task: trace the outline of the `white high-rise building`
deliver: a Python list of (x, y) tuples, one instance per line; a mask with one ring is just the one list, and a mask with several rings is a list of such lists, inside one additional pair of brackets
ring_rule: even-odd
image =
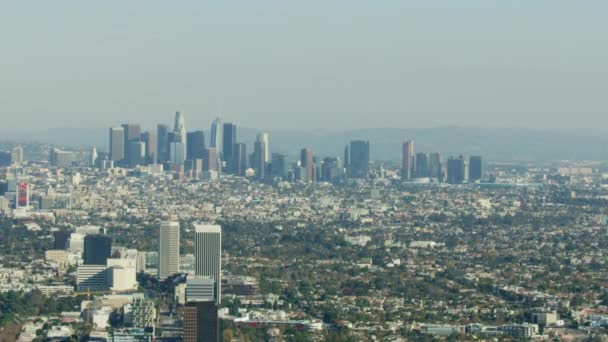
[(223, 137), (223, 128), (221, 120), (217, 117), (213, 122), (211, 126), (210, 135), (210, 147), (215, 148), (218, 154), (222, 152), (223, 151), (222, 147)]
[(269, 163), (270, 162), (269, 143), (269, 134), (265, 132), (258, 134), (257, 139), (260, 143), (262, 143), (264, 147), (262, 151), (263, 153), (263, 158), (262, 158), (265, 163)]
[(179, 261), (180, 239), (180, 228), (178, 222), (162, 222), (160, 228), (159, 236), (158, 267), (158, 279), (164, 279), (179, 272)]
[(199, 224), (195, 226), (195, 275), (213, 277), (215, 284), (215, 300), (218, 305), (221, 301), (221, 253), (222, 249), (221, 240), (221, 228), (219, 225)]
[(175, 119), (174, 132), (179, 134), (179, 135), (181, 139), (183, 149), (182, 153), (183, 155), (183, 159), (181, 160), (186, 160), (187, 142), (187, 133), (185, 125), (185, 121), (183, 113), (181, 111), (177, 111), (175, 115)]

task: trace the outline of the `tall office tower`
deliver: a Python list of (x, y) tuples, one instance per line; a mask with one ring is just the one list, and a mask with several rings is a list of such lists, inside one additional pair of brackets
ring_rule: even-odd
[(127, 156), (127, 163), (129, 167), (133, 167), (144, 164), (146, 152), (146, 144), (142, 141), (133, 140), (128, 142)]
[(187, 144), (187, 133), (185, 125), (185, 120), (184, 115), (181, 111), (177, 111), (175, 114), (174, 130), (172, 131), (175, 133), (179, 136), (180, 142), (182, 143), (183, 147), (182, 155), (182, 160), (186, 160)]
[(229, 123), (223, 123), (223, 140), (222, 144), (223, 148), (221, 156), (222, 160), (226, 161), (226, 168), (230, 173), (232, 170), (231, 164), (234, 159), (233, 153), (233, 149), (236, 143), (236, 125)]
[(104, 235), (95, 234), (93, 235), (86, 235), (84, 239), (84, 265), (106, 265), (107, 259), (111, 257), (111, 246), (112, 244), (110, 236)]
[(180, 227), (178, 222), (168, 222), (166, 221), (161, 223), (159, 235), (158, 266), (158, 279), (164, 279), (179, 272), (179, 262), (180, 240)]
[(93, 146), (91, 151), (91, 155), (90, 162), (92, 167), (95, 167), (97, 164), (98, 155), (97, 150), (95, 146)]
[(203, 151), (203, 171), (218, 171), (218, 165), (217, 161), (218, 159), (217, 152), (216, 148), (212, 147), (210, 148), (205, 148)]
[(169, 139), (168, 141), (169, 127), (164, 124), (159, 124), (157, 127), (157, 146), (158, 162), (162, 164), (169, 160)]
[(463, 156), (459, 156), (458, 158), (450, 157), (447, 163), (447, 179), (448, 183), (453, 184), (459, 184), (463, 183), (466, 179), (466, 164), (465, 160)]
[(125, 156), (124, 152), (125, 146), (125, 135), (123, 127), (111, 127), (109, 130), (109, 146), (110, 160), (116, 162), (122, 162)]
[(74, 155), (72, 152), (64, 151), (54, 148), (52, 148), (49, 155), (49, 162), (51, 166), (58, 167), (62, 168), (71, 166), (74, 159)]
[(54, 250), (67, 250), (69, 246), (69, 239), (71, 234), (70, 232), (60, 231), (55, 231), (53, 234), (54, 238), (54, 242), (53, 247)]
[(323, 161), (321, 168), (321, 179), (324, 181), (334, 183), (339, 182), (341, 174), (340, 170), (341, 164), (340, 166), (340, 161), (338, 158), (334, 158), (326, 157)]
[(300, 156), (300, 160), (301, 166), (305, 169), (305, 173), (303, 176), (304, 181), (306, 181), (310, 182), (314, 181), (314, 171), (313, 154), (312, 150), (308, 148), (305, 148), (301, 150)]
[(222, 242), (222, 233), (221, 226), (217, 225), (205, 225), (197, 224), (195, 227), (195, 275), (213, 277), (215, 282), (215, 301), (218, 305), (221, 301), (221, 264)]
[(415, 148), (413, 139), (408, 141), (404, 142), (402, 148), (402, 179), (410, 179), (413, 177), (415, 168)]
[(471, 156), (469, 162), (469, 182), (475, 182), (480, 180), (483, 178), (483, 174), (482, 157), (480, 156)]
[(130, 159), (129, 158), (129, 143), (135, 141), (141, 141), (141, 126), (137, 124), (123, 124), (122, 126), (124, 130), (124, 156), (128, 164)]
[(274, 177), (282, 179), (286, 179), (287, 177), (287, 171), (286, 160), (285, 162), (286, 157), (285, 154), (277, 153), (272, 153), (270, 170), (271, 172), (271, 176)]
[(254, 149), (253, 156), (252, 165), (258, 178), (262, 179), (266, 177), (266, 169), (269, 162), (268, 149), (268, 133), (259, 133), (254, 144)]
[(157, 132), (151, 131), (146, 132), (142, 133), (142, 140), (145, 144), (145, 162), (148, 164), (156, 164), (158, 159), (158, 149), (157, 136)]
[(430, 156), (429, 167), (429, 171), (430, 177), (438, 180), (441, 181), (442, 177), (442, 166), (441, 155), (438, 153), (432, 153)]
[(430, 172), (429, 157), (427, 153), (417, 153), (416, 156), (416, 162), (415, 177), (420, 178), (430, 177)]
[(357, 178), (362, 179), (367, 178), (369, 173), (370, 153), (370, 148), (369, 141), (355, 140), (350, 142), (350, 165), (348, 169), (348, 176), (351, 178)]
[(217, 306), (214, 302), (197, 301), (186, 303), (183, 312), (183, 342), (219, 342), (219, 336), (218, 332), (219, 328), (218, 311)]
[(215, 148), (218, 153), (221, 154), (223, 150), (222, 148), (223, 144), (223, 129), (221, 121), (218, 116), (212, 123), (210, 133), (210, 146), (211, 148)]
[(344, 168), (348, 169), (350, 167), (351, 159), (350, 147), (348, 144), (344, 149)]
[(186, 144), (181, 140), (183, 140), (180, 133), (176, 132), (169, 132), (168, 136), (169, 146), (169, 161), (173, 170), (176, 170), (183, 166), (185, 159), (185, 149), (187, 148)]
[(17, 192), (15, 204), (15, 208), (29, 208), (29, 201), (30, 195), (29, 188), (29, 184), (25, 182), (20, 182), (16, 184), (16, 192)]
[(11, 154), (11, 159), (13, 164), (19, 165), (23, 164), (24, 160), (24, 154), (22, 145), (17, 145), (12, 149)]
[(187, 135), (187, 141), (186, 146), (187, 150), (186, 157), (188, 159), (203, 159), (203, 152), (205, 148), (205, 137), (204, 132), (199, 130), (200, 131), (188, 132)]
[(247, 168), (247, 157), (246, 144), (242, 143), (235, 143), (232, 149), (232, 156), (233, 156), (231, 164), (231, 170), (233, 174), (237, 175), (244, 176)]

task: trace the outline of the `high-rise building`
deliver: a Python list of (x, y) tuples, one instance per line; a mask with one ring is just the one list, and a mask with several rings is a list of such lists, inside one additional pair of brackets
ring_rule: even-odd
[(134, 167), (138, 165), (143, 165), (145, 160), (146, 152), (146, 144), (142, 141), (134, 140), (128, 141), (127, 163), (129, 167)]
[(442, 166), (441, 155), (438, 153), (433, 153), (430, 155), (429, 168), (429, 176), (440, 181), (442, 180)]
[(93, 146), (91, 151), (90, 160), (90, 165), (91, 167), (95, 167), (97, 165), (98, 155), (97, 150), (95, 146)]
[(415, 177), (420, 178), (430, 177), (430, 173), (429, 156), (427, 153), (423, 153), (421, 152), (416, 154), (415, 173)]
[(11, 154), (11, 159), (13, 164), (19, 165), (23, 164), (24, 160), (24, 153), (22, 145), (17, 145), (12, 149)]
[(257, 178), (262, 179), (266, 177), (266, 173), (267, 165), (269, 161), (268, 150), (268, 133), (259, 133), (254, 144), (254, 149), (253, 156), (252, 165), (255, 171)]
[(453, 184), (459, 184), (463, 183), (466, 179), (466, 164), (465, 160), (463, 156), (459, 156), (458, 158), (450, 157), (447, 163), (447, 179), (448, 183)]
[(320, 178), (324, 181), (333, 183), (337, 183), (340, 179), (342, 174), (340, 162), (339, 158), (325, 157), (323, 161), (321, 168), (321, 176)]
[(220, 225), (195, 225), (195, 275), (213, 277), (215, 284), (215, 300), (218, 305), (221, 301), (221, 264), (222, 242), (222, 233)]
[(212, 147), (208, 148), (203, 149), (203, 171), (218, 171), (218, 162), (217, 164), (218, 157), (216, 148)]
[(481, 180), (483, 177), (483, 170), (482, 157), (480, 156), (471, 156), (469, 162), (469, 182), (475, 182)]
[(229, 172), (233, 172), (233, 168), (231, 166), (232, 162), (234, 161), (233, 150), (236, 143), (237, 134), (236, 129), (236, 125), (229, 123), (223, 123), (223, 140), (222, 144), (223, 148), (221, 156), (222, 160), (226, 161), (227, 166), (226, 167)]
[(67, 250), (69, 246), (69, 244), (70, 232), (60, 231), (55, 231), (53, 234), (54, 238), (54, 242), (53, 247), (54, 250)]
[(179, 261), (180, 239), (180, 227), (178, 222), (168, 222), (166, 221), (161, 223), (160, 228), (159, 237), (158, 266), (158, 279), (164, 279), (179, 272)]
[(313, 154), (312, 150), (308, 148), (305, 148), (301, 150), (300, 157), (300, 162), (305, 171), (305, 175), (303, 175), (304, 180), (310, 182), (314, 181), (314, 171)]
[(84, 238), (84, 265), (106, 265), (107, 259), (111, 257), (111, 246), (112, 244), (110, 236), (104, 235), (95, 234), (93, 235), (86, 235)]
[(158, 151), (157, 132), (151, 131), (146, 132), (142, 133), (142, 140), (145, 144), (145, 162), (148, 164), (156, 164), (158, 159)]
[(185, 161), (184, 170), (187, 176), (193, 179), (201, 179), (203, 171), (203, 159), (198, 158), (196, 159), (189, 159)]
[(408, 141), (404, 142), (402, 148), (402, 179), (410, 179), (413, 177), (415, 170), (415, 148), (413, 139)]
[(179, 135), (174, 135), (177, 139), (177, 141), (169, 141), (169, 161), (173, 170), (176, 170), (183, 166), (185, 161), (184, 156), (185, 158), (185, 148), (186, 148), (185, 144), (178, 140), (180, 139)]
[(350, 150), (350, 146), (348, 145), (346, 145), (344, 149), (344, 168), (348, 169), (350, 166), (351, 157)]
[(74, 156), (72, 152), (64, 151), (54, 148), (52, 148), (49, 155), (49, 162), (51, 166), (63, 168), (71, 166), (74, 159)]
[(174, 133), (178, 134), (181, 140), (180, 140), (184, 145), (185, 148), (184, 153), (184, 160), (186, 156), (185, 154), (187, 149), (187, 132), (185, 124), (185, 120), (183, 112), (179, 111), (178, 110), (175, 114), (174, 128), (173, 131)]
[(271, 176), (275, 178), (286, 179), (287, 177), (287, 171), (286, 158), (285, 154), (277, 153), (272, 153), (270, 170), (271, 172)]
[(355, 140), (350, 142), (350, 164), (348, 170), (348, 176), (351, 178), (367, 178), (369, 173), (370, 153), (370, 148), (369, 141)]
[(223, 129), (221, 121), (218, 117), (213, 122), (211, 126), (210, 135), (210, 146), (211, 148), (215, 148), (218, 154), (221, 154), (223, 151), (222, 147), (223, 145)]
[(199, 130), (200, 131), (188, 132), (187, 135), (187, 142), (186, 146), (187, 148), (186, 159), (203, 159), (203, 152), (205, 148), (205, 137), (204, 132)]
[(130, 160), (129, 151), (129, 142), (137, 142), (141, 141), (141, 126), (138, 124), (123, 124), (122, 126), (124, 130), (124, 157), (129, 165)]
[(168, 141), (169, 127), (164, 124), (159, 124), (157, 127), (157, 145), (158, 163), (166, 163), (169, 159), (169, 139)]
[(195, 302), (186, 303), (183, 312), (183, 342), (218, 342), (219, 338), (218, 329), (219, 331), (218, 311), (216, 303), (210, 302), (199, 301)]
[(117, 162), (123, 162), (125, 155), (124, 151), (125, 149), (125, 135), (123, 127), (111, 127), (109, 131), (109, 144), (110, 160)]
[(232, 149), (232, 156), (233, 156), (231, 164), (231, 170), (233, 174), (237, 175), (244, 176), (247, 168), (247, 156), (246, 145), (243, 143), (235, 143)]

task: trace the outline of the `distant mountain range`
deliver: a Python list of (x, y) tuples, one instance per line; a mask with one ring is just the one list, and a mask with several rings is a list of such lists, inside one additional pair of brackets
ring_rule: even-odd
[[(295, 130), (269, 130), (271, 151), (285, 153), (295, 158), (302, 147), (310, 147), (318, 156), (343, 156), (344, 147), (350, 140), (357, 139), (370, 140), (372, 159), (398, 161), (401, 157), (401, 143), (406, 139), (415, 139), (417, 152), (439, 152), (443, 155), (481, 155), (490, 161), (548, 161), (571, 160), (608, 160), (608, 133), (597, 130), (566, 130), (503, 128), (438, 127), (413, 129), (383, 128), (353, 130), (340, 132), (320, 130), (313, 131)], [(34, 132), (0, 132), (0, 140), (36, 141), (63, 146), (97, 146), (100, 151), (107, 151), (108, 139), (108, 130), (103, 128), (97, 129), (58, 128)], [(238, 141), (248, 144), (248, 154), (252, 149), (252, 144), (259, 129), (237, 127)]]

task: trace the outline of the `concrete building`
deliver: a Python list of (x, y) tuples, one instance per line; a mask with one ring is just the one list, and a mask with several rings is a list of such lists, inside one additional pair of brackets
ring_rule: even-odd
[(180, 227), (178, 222), (161, 222), (159, 237), (158, 266), (158, 275), (159, 279), (164, 279), (179, 272), (179, 261), (180, 239)]

